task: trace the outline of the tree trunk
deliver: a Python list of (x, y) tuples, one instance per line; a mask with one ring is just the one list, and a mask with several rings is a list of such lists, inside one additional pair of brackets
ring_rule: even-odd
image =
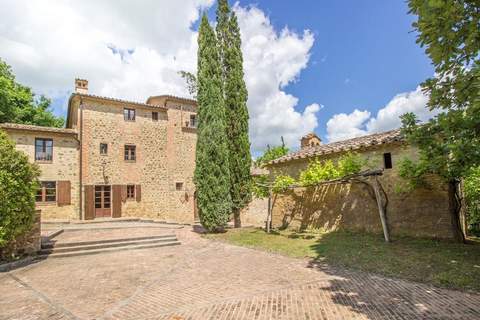
[(460, 218), (461, 204), (457, 196), (458, 182), (453, 180), (448, 183), (449, 210), (451, 215), (451, 224), (453, 236), (456, 242), (465, 243), (465, 237), (463, 232), (461, 226)]
[(240, 209), (234, 209), (233, 213), (234, 217), (234, 228), (240, 228), (241, 226), (241, 220), (240, 213)]

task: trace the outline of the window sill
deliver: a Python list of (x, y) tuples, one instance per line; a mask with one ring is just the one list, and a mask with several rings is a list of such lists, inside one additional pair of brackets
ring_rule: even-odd
[(136, 120), (130, 120), (124, 119), (125, 122), (136, 122)]
[(53, 160), (35, 160), (35, 163), (42, 164), (52, 164), (53, 162)]
[(136, 160), (124, 160), (124, 162), (129, 163), (136, 163)]
[(57, 206), (57, 202), (56, 201), (53, 201), (49, 202), (35, 202), (35, 206), (43, 207), (46, 206)]

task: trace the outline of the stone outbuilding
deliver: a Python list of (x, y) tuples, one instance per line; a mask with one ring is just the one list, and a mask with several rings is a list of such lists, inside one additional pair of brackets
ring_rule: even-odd
[[(398, 129), (326, 144), (322, 144), (313, 134), (302, 137), (300, 150), (271, 161), (266, 167), (270, 172), (272, 180), (277, 175), (289, 175), (297, 179), (302, 171), (306, 169), (312, 160), (330, 160), (335, 161), (348, 152), (355, 152), (362, 156), (370, 169), (380, 169), (384, 171), (378, 178), (385, 192), (387, 204), (387, 218), (388, 226), (393, 236), (403, 235), (440, 238), (450, 238), (454, 237), (448, 184), (436, 176), (427, 177), (428, 185), (407, 191), (403, 187), (405, 181), (399, 175), (399, 163), (406, 157), (413, 159), (418, 158), (417, 150), (406, 143)], [(314, 187), (298, 188), (276, 196), (273, 208), (272, 219), (274, 227), (314, 228), (332, 231), (341, 229), (371, 232), (382, 232), (382, 228), (377, 205), (373, 191), (367, 183), (356, 182), (342, 183), (342, 182)]]

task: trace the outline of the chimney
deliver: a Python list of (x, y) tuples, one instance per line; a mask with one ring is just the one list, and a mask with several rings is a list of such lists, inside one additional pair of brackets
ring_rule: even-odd
[(75, 92), (78, 93), (83, 94), (87, 94), (88, 92), (88, 80), (76, 78), (75, 81)]
[(322, 143), (321, 139), (314, 133), (313, 132), (306, 135), (301, 138), (301, 149), (312, 147), (315, 147), (321, 145)]

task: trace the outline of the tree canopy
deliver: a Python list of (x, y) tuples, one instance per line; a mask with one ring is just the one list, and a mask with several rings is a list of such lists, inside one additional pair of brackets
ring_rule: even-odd
[(200, 25), (198, 41), (198, 65), (197, 69), (198, 93), (198, 116), (199, 120), (197, 133), (196, 164), (194, 175), (194, 180), (197, 191), (197, 198), (200, 220), (203, 226), (210, 231), (214, 231), (222, 227), (228, 222), (231, 209), (229, 161), (226, 128), (226, 118), (223, 94), (223, 88), (221, 66), (219, 56), (220, 56), (215, 33), (204, 14)]
[(289, 148), (285, 146), (282, 136), (281, 141), (282, 139), (282, 144), (279, 146), (275, 146), (271, 147), (267, 144), (267, 148), (264, 153), (255, 160), (255, 164), (260, 167), (261, 167), (265, 165), (269, 162), (276, 159), (288, 154), (289, 150)]
[(241, 227), (240, 210), (250, 202), (251, 198), (251, 176), (250, 174), (251, 160), (248, 124), (249, 117), (247, 105), (248, 94), (244, 78), (240, 31), (235, 13), (230, 11), (227, 0), (219, 0), (217, 11), (217, 35), (219, 42), (219, 50), (221, 57), (223, 86), (224, 92), (227, 129), (229, 160), (230, 182), (230, 193), (232, 201), (232, 209), (234, 217), (234, 223), (235, 227)]
[[(428, 109), (436, 110), (440, 113), (425, 124), (420, 124), (413, 113), (402, 115), (403, 132), (410, 143), (419, 147), (419, 161), (405, 164), (408, 169), (408, 178), (418, 181), (426, 174), (433, 173), (441, 176), (452, 185), (451, 190), (456, 190), (460, 179), (468, 175), (470, 168), (480, 165), (480, 9), (479, 2), (475, 0), (453, 0), (449, 1), (437, 0), (409, 0), (410, 13), (418, 16), (413, 26), (418, 33), (417, 41), (430, 58), (435, 69), (435, 76), (422, 83), (423, 91), (429, 95)], [(454, 214), (458, 216), (459, 206), (457, 202)]]
[(30, 88), (17, 82), (10, 66), (0, 59), (0, 123), (8, 122), (35, 125), (43, 126), (62, 127), (64, 124), (64, 119), (61, 117), (56, 117), (52, 112), (50, 108), (51, 101), (44, 96), (36, 97)]

